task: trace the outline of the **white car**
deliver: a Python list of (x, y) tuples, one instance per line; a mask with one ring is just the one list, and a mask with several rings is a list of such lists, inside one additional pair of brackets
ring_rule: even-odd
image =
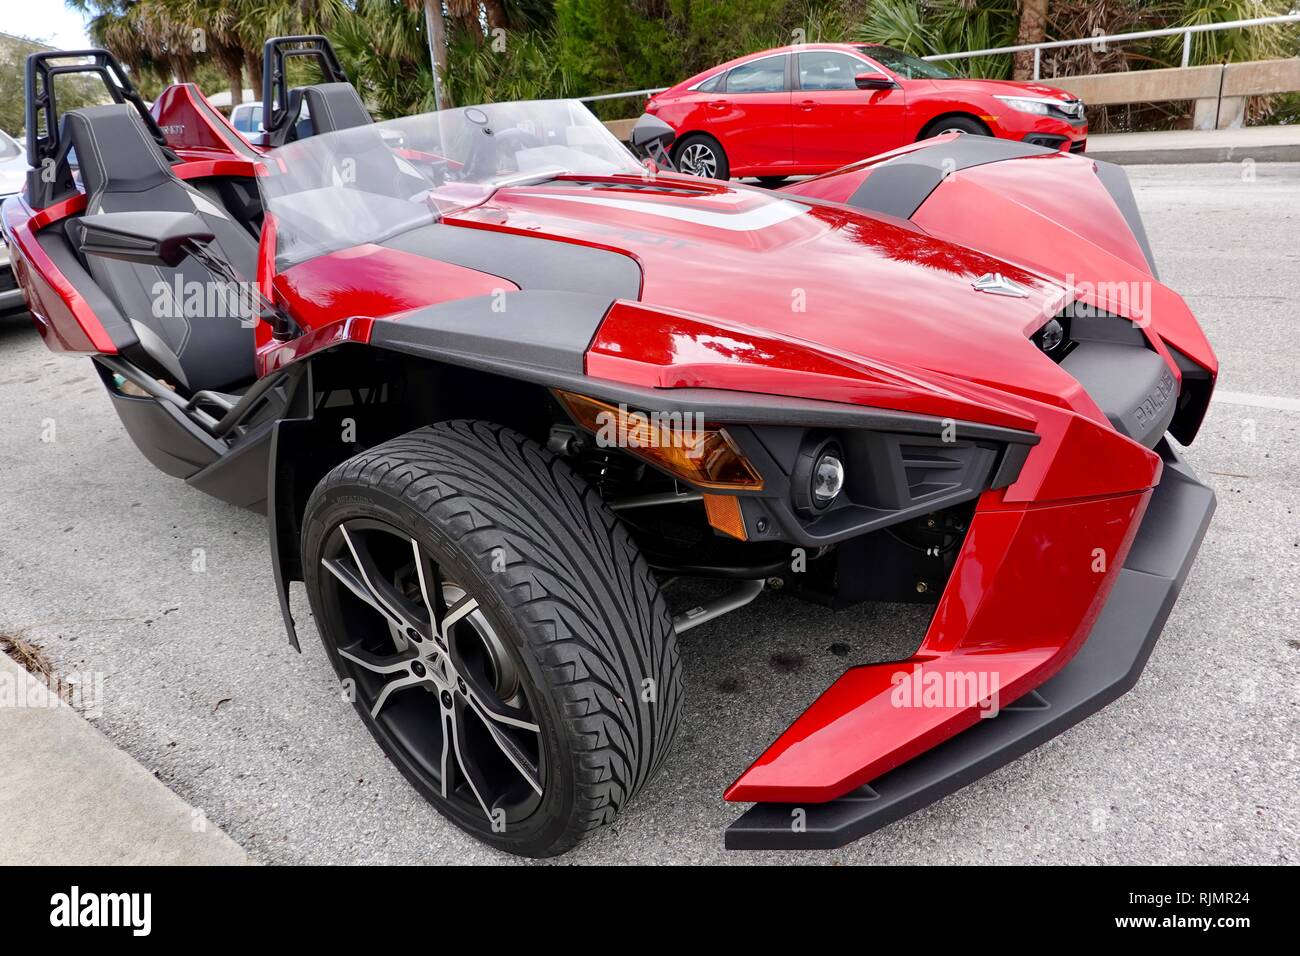
[[(5, 132), (0, 131), (0, 203), (22, 190), (28, 168), (25, 148)], [(25, 307), (23, 297), (10, 266), (10, 253), (6, 243), (0, 234), (0, 314)]]

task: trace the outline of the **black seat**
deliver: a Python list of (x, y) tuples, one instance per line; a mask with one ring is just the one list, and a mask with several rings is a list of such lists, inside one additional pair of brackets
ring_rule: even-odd
[(373, 120), (353, 86), (345, 81), (308, 86), (301, 88), (303, 99), (307, 106), (315, 133), (319, 134), (371, 124)]
[[(93, 255), (86, 257), (87, 270), (131, 324), (139, 345), (122, 350), (129, 359), (159, 378), (171, 382), (190, 395), (204, 389), (236, 393), (254, 377), (254, 324), (219, 293), (221, 280), (192, 256), (175, 268), (145, 266)], [(183, 211), (196, 213), (214, 235), (210, 250), (226, 262), (241, 281), (256, 281), (257, 243), (250, 233), (210, 199), (175, 176), (163, 152), (131, 106), (114, 104), (73, 110), (63, 116), (62, 134), (75, 148), (87, 201), (86, 215), (135, 211)]]

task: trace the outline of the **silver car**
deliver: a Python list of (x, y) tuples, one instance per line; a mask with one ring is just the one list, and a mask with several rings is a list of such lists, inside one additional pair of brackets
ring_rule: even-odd
[[(6, 133), (0, 130), (0, 203), (22, 190), (28, 168), (25, 148)], [(24, 306), (23, 296), (10, 267), (10, 252), (6, 243), (0, 234), (0, 313), (4, 313)]]

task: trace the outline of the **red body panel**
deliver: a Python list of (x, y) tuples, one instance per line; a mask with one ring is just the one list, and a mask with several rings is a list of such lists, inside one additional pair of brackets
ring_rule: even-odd
[(37, 242), (35, 234), (43, 227), (84, 210), (87, 201), (82, 193), (35, 213), (22, 198), (14, 198), (3, 206), (7, 232), (12, 237), (11, 264), (16, 278), (25, 295), (32, 318), (44, 342), (51, 350), (60, 352), (113, 354), (116, 350), (110, 337), (84, 299), (58, 269)]
[(248, 143), (220, 112), (209, 105), (196, 85), (190, 83), (172, 85), (163, 91), (153, 105), (151, 111), (170, 147), (185, 158), (199, 159), (207, 155), (225, 155), (248, 160), (262, 152)]
[[(1067, 505), (976, 512), (963, 549), (921, 647), (911, 659), (897, 663), (862, 666), (847, 671), (725, 792), (726, 799), (735, 801), (822, 802), (843, 795), (966, 728), (1046, 681), (1070, 660), (1086, 638), (1125, 558), (1150, 494), (1145, 492)], [(936, 704), (924, 701), (925, 687), (932, 680), (967, 689)], [(962, 706), (941, 706), (953, 700)]]
[[(971, 79), (909, 79), (872, 58), (869, 48), (847, 44), (807, 44), (756, 53), (712, 68), (652, 97), (645, 109), (671, 125), (680, 139), (699, 131), (717, 138), (728, 158), (732, 176), (811, 174), (824, 172), (918, 140), (941, 118), (961, 116), (978, 121), (994, 136), (1020, 140), (1035, 134), (1061, 138), (1061, 150), (1082, 150), (1088, 127), (1055, 117), (1017, 111), (996, 96), (1063, 98), (1068, 94), (1043, 84)], [(711, 92), (690, 88), (734, 67), (784, 53), (794, 56), (819, 52), (842, 53), (861, 62), (861, 73), (881, 73), (897, 83), (893, 90), (823, 89), (798, 89), (798, 60), (794, 61), (795, 88), (784, 93)]]
[(441, 302), (519, 289), (517, 285), (498, 276), (380, 246), (368, 244), (308, 260), (274, 276), (275, 298), (311, 333), (287, 342), (274, 341), (265, 322), (260, 324), (256, 330), (258, 375), (264, 375), (306, 355), (350, 341), (367, 341), (373, 315), (399, 322), (403, 312)]

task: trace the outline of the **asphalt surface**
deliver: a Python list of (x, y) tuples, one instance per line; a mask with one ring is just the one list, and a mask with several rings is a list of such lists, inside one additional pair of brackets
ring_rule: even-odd
[[(566, 862), (1153, 863), (1300, 862), (1300, 630), (1295, 623), (1300, 584), (1300, 379), (1295, 370), (1295, 303), (1300, 300), (1300, 163), (1130, 168), (1164, 280), (1187, 297), (1220, 354), (1225, 401), (1216, 401), (1188, 460), (1219, 495), (1219, 510), (1178, 604), (1136, 689), (1084, 723), (1004, 769), (854, 845), (820, 854), (727, 853), (721, 832), (742, 808), (721, 801), (722, 789), (848, 664), (909, 653), (925, 623), (913, 612), (888, 606), (833, 614), (769, 594), (745, 610), (686, 634), (683, 653), (688, 692), (683, 730), (663, 773), (615, 825), (562, 859)], [(512, 860), (460, 833), (420, 799), (382, 755), (345, 702), (313, 632), (303, 593), (294, 593), (305, 653), (294, 654), (284, 639), (273, 589), (263, 520), (206, 497), (155, 470), (133, 449), (88, 362), (47, 353), (26, 318), (0, 322), (0, 628), (41, 644), (60, 670), (104, 672), (106, 689), (97, 727), (264, 863), (499, 862)], [(1291, 408), (1256, 407), (1254, 396), (1290, 398)]]

